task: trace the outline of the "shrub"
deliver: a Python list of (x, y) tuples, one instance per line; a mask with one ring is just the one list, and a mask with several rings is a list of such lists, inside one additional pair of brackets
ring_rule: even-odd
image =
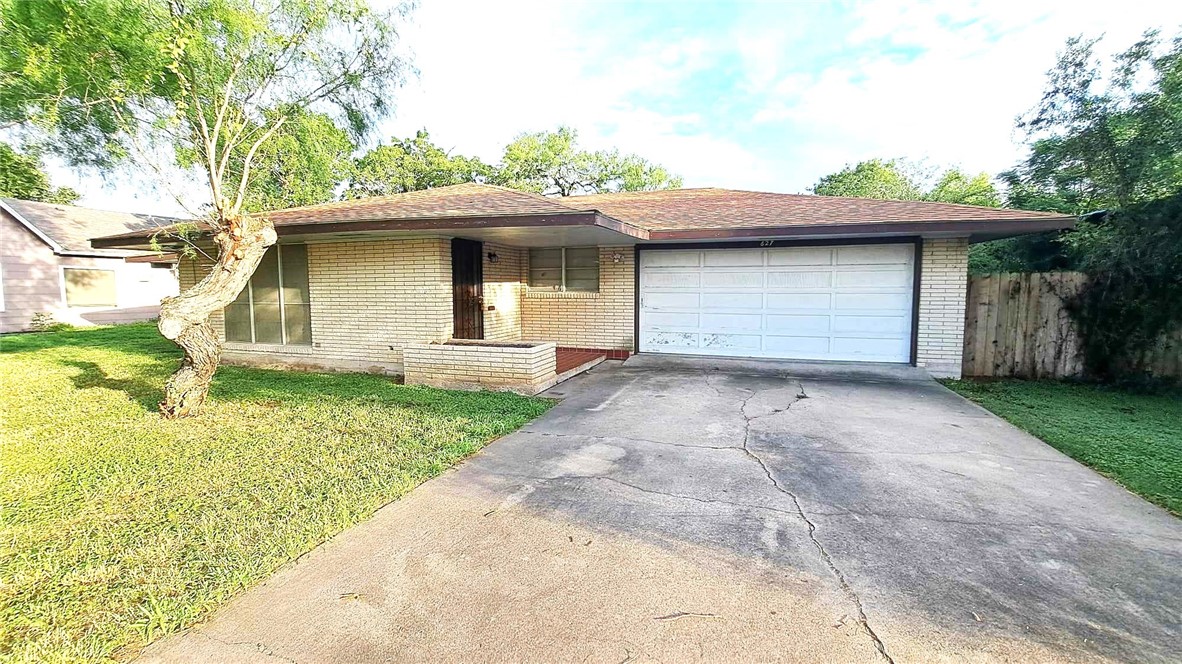
[(1082, 221), (1067, 238), (1081, 270), (1090, 277), (1082, 290), (1066, 304), (1078, 326), (1085, 369), (1090, 377), (1109, 382), (1127, 381), (1145, 373), (1145, 357), (1163, 335), (1182, 325), (1182, 195), (1181, 191), (1170, 197), (1134, 206), (1105, 215), (1097, 221)]

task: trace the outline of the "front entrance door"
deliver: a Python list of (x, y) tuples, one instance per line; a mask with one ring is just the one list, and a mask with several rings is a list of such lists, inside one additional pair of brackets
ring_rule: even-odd
[(483, 273), (482, 266), (483, 246), (481, 242), (462, 239), (453, 239), (451, 249), (452, 259), (454, 339), (483, 339)]

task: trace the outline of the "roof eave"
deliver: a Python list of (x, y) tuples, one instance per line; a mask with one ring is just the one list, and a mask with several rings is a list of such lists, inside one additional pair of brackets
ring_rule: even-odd
[[(526, 214), (394, 219), (379, 218), (330, 222), (280, 223), (275, 226), (278, 237), (328, 234), (403, 231), (414, 231), (443, 233), (486, 228), (515, 228), (573, 226), (595, 226), (638, 240), (648, 240), (650, 232), (595, 211), (574, 211), (567, 213)], [(155, 228), (152, 232), (122, 234), (91, 239), (91, 245), (97, 248), (139, 249), (150, 246), (150, 238), (160, 230)]]
[(933, 234), (958, 234), (968, 236), (987, 234), (1009, 236), (1073, 228), (1076, 220), (1073, 216), (1042, 219), (1027, 219), (976, 221), (885, 222), (822, 224), (799, 226), (760, 227), (712, 229), (654, 230), (649, 233), (651, 241), (712, 240), (770, 238), (805, 238), (819, 236), (909, 236)]

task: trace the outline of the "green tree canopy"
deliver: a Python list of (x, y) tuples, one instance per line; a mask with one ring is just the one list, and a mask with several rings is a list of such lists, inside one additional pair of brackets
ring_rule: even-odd
[(73, 204), (79, 197), (78, 191), (65, 187), (52, 187), (40, 161), (35, 155), (19, 153), (6, 143), (0, 142), (0, 197), (16, 198), (26, 200), (65, 204)]
[(414, 138), (393, 140), (389, 145), (380, 145), (370, 150), (356, 161), (348, 186), (344, 193), (345, 198), (359, 198), (392, 194), (469, 182), (485, 181), (493, 176), (494, 168), (475, 158), (452, 154), (431, 142), (428, 132), (424, 129), (417, 132)]
[(988, 175), (984, 173), (971, 176), (955, 168), (946, 169), (929, 188), (925, 188), (924, 181), (931, 179), (920, 165), (901, 159), (871, 159), (822, 177), (810, 190), (816, 195), (898, 200), (921, 200), (995, 207), (1001, 205), (1001, 196)]
[(681, 188), (682, 178), (673, 175), (665, 168), (634, 154), (621, 154), (618, 150), (598, 151), (581, 150), (577, 144), (577, 132), (569, 127), (560, 127), (555, 131), (522, 134), (507, 146), (494, 178), (497, 183), (513, 188), (545, 195), (568, 196), (583, 193), (601, 193), (627, 191), (640, 191)]
[(881, 199), (906, 200), (919, 200), (923, 195), (913, 173), (909, 173), (901, 160), (870, 159), (852, 166), (848, 165), (838, 172), (823, 176), (810, 190), (817, 195)]
[(1079, 214), (1155, 200), (1172, 195), (1182, 184), (1182, 37), (1164, 43), (1157, 31), (1152, 31), (1116, 57), (1107, 71), (1093, 51), (1099, 39), (1069, 38), (1054, 67), (1047, 74), (1046, 90), (1037, 106), (1018, 121), (1018, 128), (1025, 133), (1030, 151), (1025, 161), (1000, 176), (1009, 188), (1007, 199), (1011, 207)]
[[(334, 123), (330, 116), (305, 109), (292, 109), (288, 111), (267, 111), (269, 119), (283, 114), (288, 118), (279, 131), (260, 147), (253, 160), (255, 175), (250, 179), (243, 209), (253, 212), (324, 203), (334, 200), (339, 185), (349, 177), (353, 167), (352, 156), (355, 146), (349, 134)], [(247, 149), (242, 146), (238, 151), (243, 152)]]
[(987, 173), (980, 173), (974, 176), (969, 176), (956, 169), (950, 169), (943, 174), (932, 188), (923, 196), (923, 200), (991, 207), (1001, 207), (1003, 198)]

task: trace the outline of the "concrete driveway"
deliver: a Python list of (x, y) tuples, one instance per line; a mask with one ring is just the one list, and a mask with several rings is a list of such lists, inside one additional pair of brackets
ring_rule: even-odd
[(641, 356), (622, 366), (614, 362), (556, 388), (566, 399), (551, 412), (317, 550), (241, 597), (200, 628), (159, 643), (144, 653), (147, 661), (722, 661), (1175, 661), (1182, 634), (1182, 522), (909, 369), (848, 374), (764, 363), (658, 360)]

